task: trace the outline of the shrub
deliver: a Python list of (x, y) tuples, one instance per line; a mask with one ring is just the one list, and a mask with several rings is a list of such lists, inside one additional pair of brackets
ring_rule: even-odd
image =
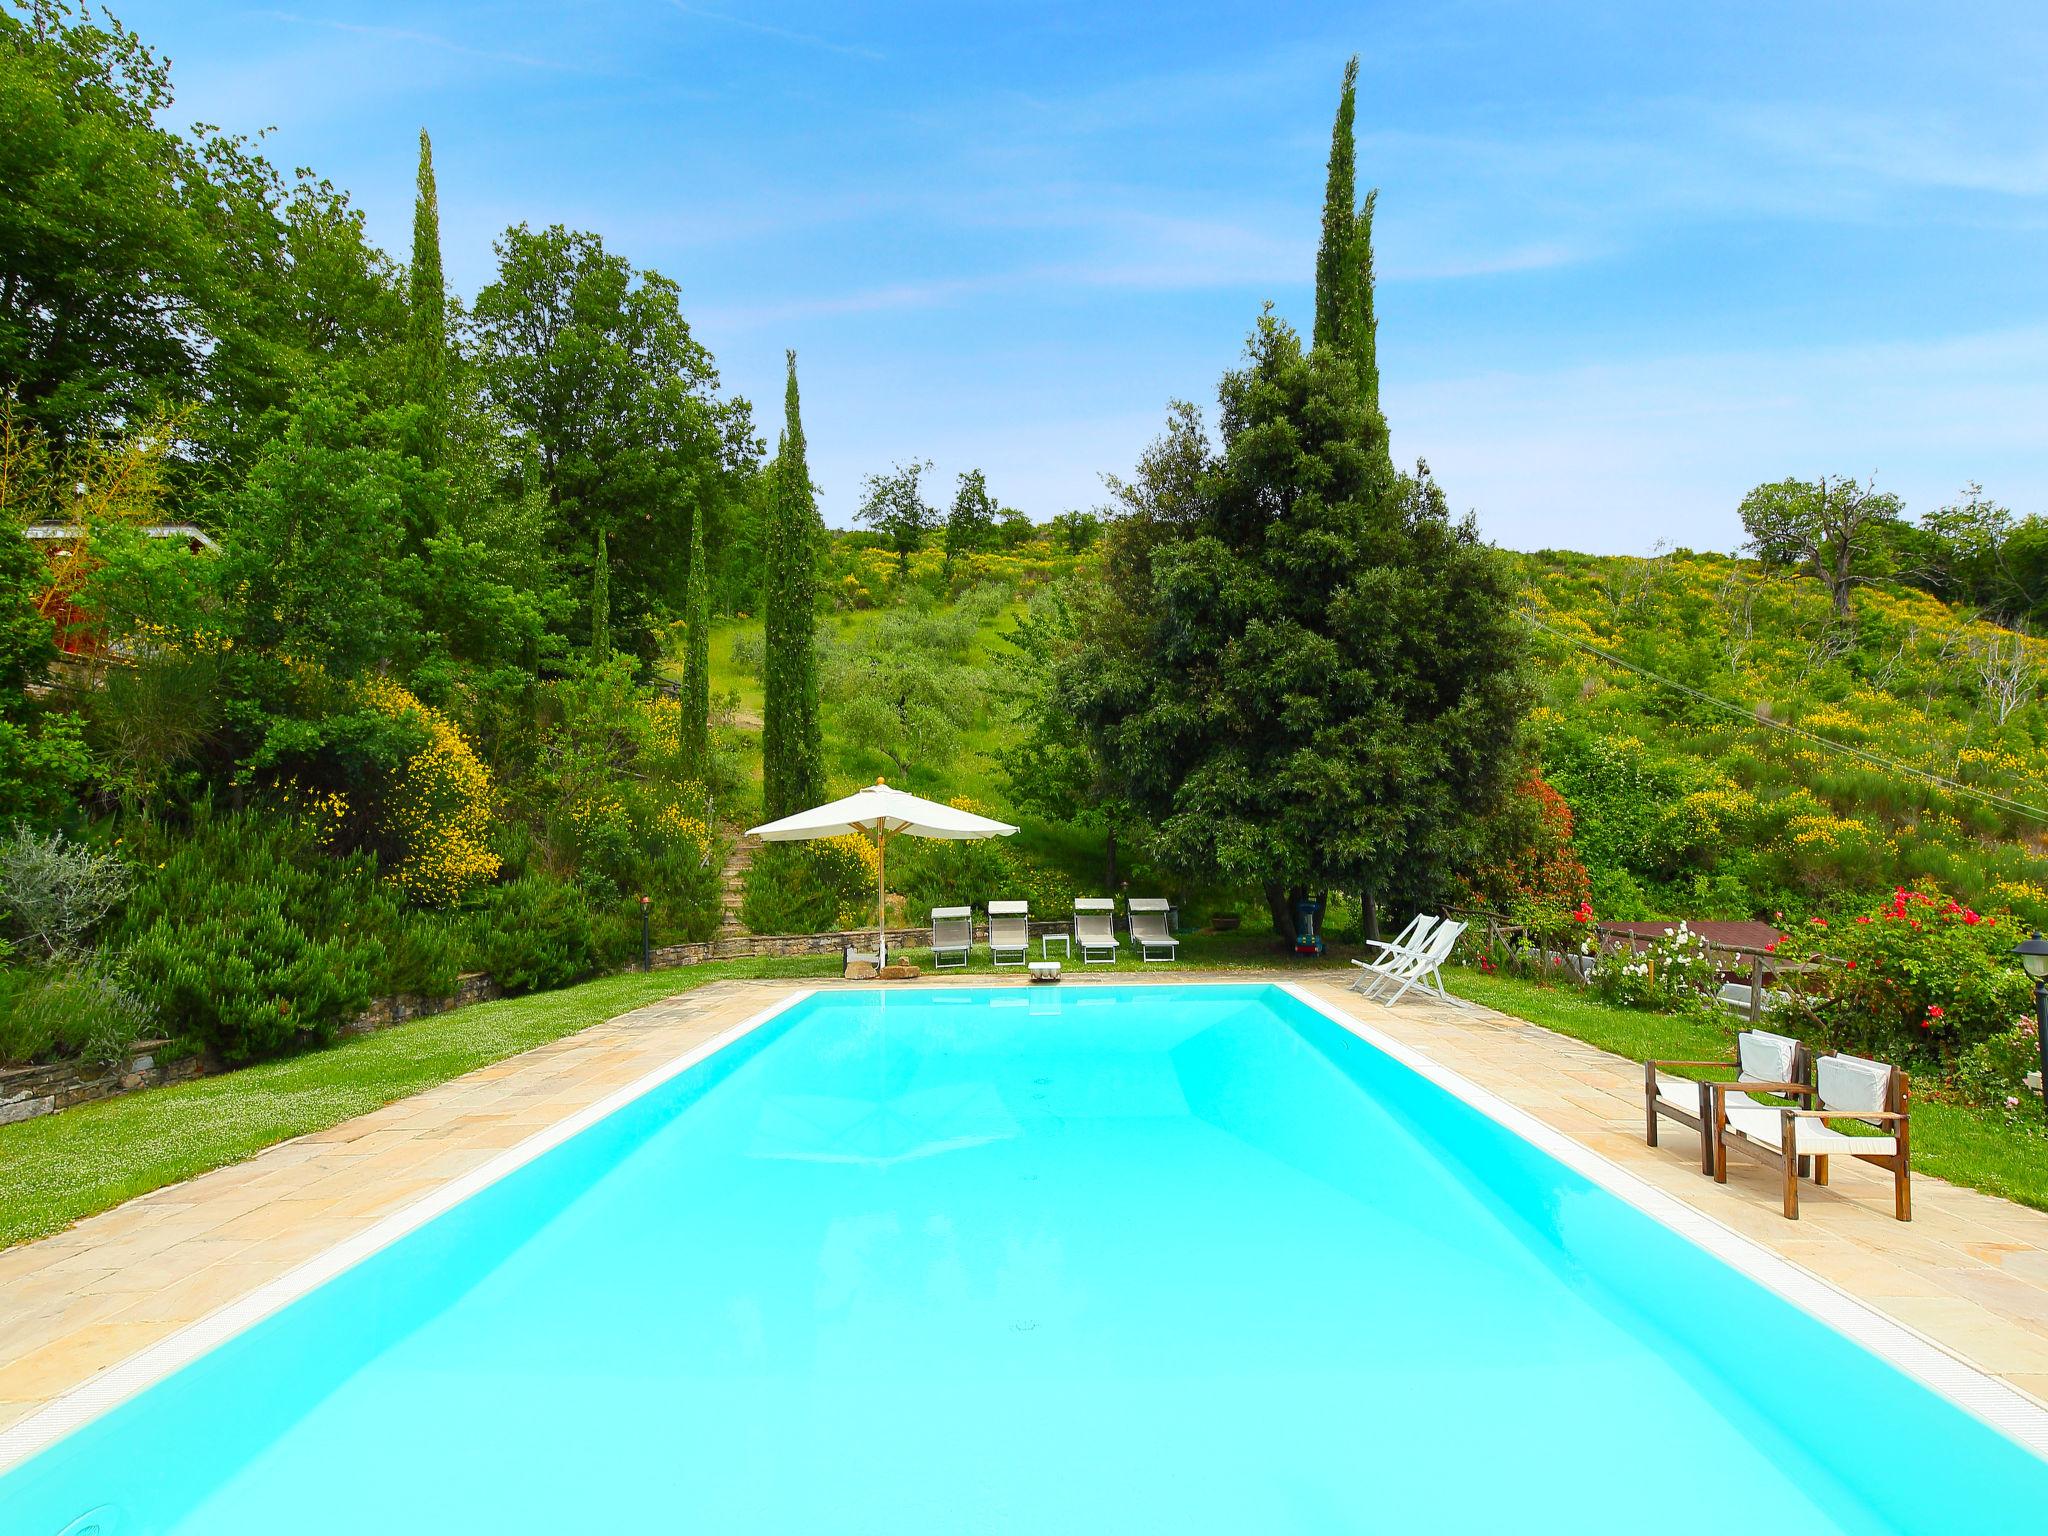
[(1596, 952), (1590, 939), (1587, 948), (1596, 956), (1587, 981), (1592, 990), (1608, 1002), (1625, 1007), (1677, 1011), (1709, 1007), (1719, 987), (1718, 967), (1706, 940), (1681, 921), (1640, 953), (1626, 946)]
[(155, 1010), (127, 984), (120, 972), (102, 963), (75, 966), (57, 965), (38, 971), (16, 973), (10, 985), (0, 989), (0, 1061), (25, 1063), (72, 1057), (91, 1064), (108, 1064), (122, 1059), (136, 1041), (145, 1037), (155, 1023)]
[(463, 925), (450, 915), (409, 910), (401, 915), (385, 941), (386, 962), (378, 983), (379, 991), (437, 998), (451, 996), (468, 959), (469, 939)]
[(120, 859), (66, 838), (60, 831), (43, 837), (22, 822), (0, 841), (0, 900), (24, 941), (50, 959), (71, 954), (82, 947), (94, 929), (133, 884), (132, 871)]
[(761, 679), (765, 670), (765, 652), (763, 635), (757, 630), (748, 629), (737, 632), (732, 637), (730, 656), (734, 670), (746, 676)]
[(1965, 1048), (1957, 1063), (1956, 1088), (1965, 1101), (2015, 1113), (2035, 1100), (2026, 1080), (2029, 1074), (2041, 1069), (2038, 1023), (2029, 1017), (1996, 1034)]
[(645, 892), (655, 899), (651, 915), (655, 943), (701, 942), (708, 939), (717, 931), (723, 916), (723, 868), (717, 844), (679, 846), (662, 851), (650, 863)]
[(2023, 971), (2009, 956), (2012, 930), (1942, 895), (1899, 887), (1885, 907), (1832, 925), (1816, 917), (1808, 928), (1812, 951), (1824, 964), (1800, 977), (1801, 994), (1813, 1005), (1814, 1032), (1828, 1045), (1881, 1057), (1932, 1056), (1952, 1062), (1969, 1047), (2004, 1032), (2029, 1009), (2030, 989)]
[(874, 844), (856, 835), (801, 843), (770, 844), (758, 850), (747, 872), (741, 912), (742, 921), (757, 934), (808, 933), (858, 925), (871, 920), (876, 881)]
[(165, 856), (129, 900), (118, 934), (128, 941), (124, 959), (135, 984), (156, 1002), (165, 1032), (240, 1063), (332, 1037), (335, 1027), (364, 1010), (389, 970), (385, 938), (400, 927), (400, 901), (368, 855), (335, 856), (321, 852), (312, 828), (276, 815), (252, 812), (222, 817), (202, 814), (186, 838), (161, 849)]
[(573, 886), (536, 873), (493, 888), (474, 921), (474, 953), (495, 981), (508, 992), (543, 990), (566, 985), (595, 973), (598, 963), (589, 908), (582, 893)]
[[(1588, 872), (1573, 848), (1573, 814), (1563, 798), (1539, 773), (1531, 772), (1483, 828), (1484, 847), (1465, 879), (1468, 901), (1526, 922), (1526, 914), (1565, 914), (1579, 907), (1591, 894)], [(1532, 926), (1553, 927), (1557, 925), (1540, 921)]]
[(489, 842), (494, 793), (490, 773), (453, 721), (389, 679), (373, 678), (360, 685), (367, 703), (392, 719), (408, 719), (425, 733), (425, 744), (409, 757), (385, 804), (391, 832), (401, 852), (393, 875), (412, 902), (428, 906), (451, 906), (499, 870), (499, 861)]
[(313, 937), (288, 914), (289, 896), (275, 887), (259, 884), (236, 890), (230, 900), (173, 921), (159, 916), (131, 945), (124, 956), (132, 974), (153, 999), (166, 1026), (181, 1039), (213, 1048), (226, 1060), (241, 1063), (332, 1039), (338, 1025), (368, 1007), (384, 956), (381, 943), (373, 937)]

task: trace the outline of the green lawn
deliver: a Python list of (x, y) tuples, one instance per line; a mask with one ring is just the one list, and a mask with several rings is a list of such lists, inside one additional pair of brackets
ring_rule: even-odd
[[(1452, 993), (1632, 1059), (1710, 1059), (1732, 1055), (1734, 1033), (1741, 1021), (1731, 1013), (1725, 1018), (1646, 1013), (1609, 1006), (1580, 992), (1457, 968), (1444, 973)], [(2037, 1114), (2016, 1128), (1992, 1112), (1935, 1098), (1917, 1087), (1912, 1104), (1912, 1159), (1914, 1170), (2048, 1211), (2048, 1136)]]

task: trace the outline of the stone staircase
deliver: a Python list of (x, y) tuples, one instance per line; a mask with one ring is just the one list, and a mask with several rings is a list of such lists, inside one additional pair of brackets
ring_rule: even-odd
[(717, 936), (722, 939), (750, 933), (739, 917), (744, 894), (746, 874), (751, 865), (754, 849), (745, 840), (739, 828), (729, 827), (724, 830), (731, 840), (731, 850), (722, 873), (722, 917)]

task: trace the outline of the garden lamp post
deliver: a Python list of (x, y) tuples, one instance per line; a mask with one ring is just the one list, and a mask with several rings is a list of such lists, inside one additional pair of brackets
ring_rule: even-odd
[(2048, 1113), (2048, 943), (2037, 930), (2027, 939), (2018, 944), (2014, 950), (2035, 985), (2037, 1040), (2041, 1055), (2044, 1113)]
[(651, 898), (643, 894), (638, 898), (642, 925), (642, 948), (643, 972), (651, 971), (650, 916)]

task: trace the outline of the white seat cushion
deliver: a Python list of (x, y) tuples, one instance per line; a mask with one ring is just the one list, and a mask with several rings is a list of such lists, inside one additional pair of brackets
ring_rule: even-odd
[(1799, 1043), (1792, 1038), (1761, 1030), (1746, 1030), (1738, 1033), (1737, 1045), (1741, 1076), (1744, 1080), (1764, 1082), (1790, 1082)]
[[(1840, 1155), (1891, 1156), (1897, 1153), (1897, 1139), (1892, 1136), (1858, 1136), (1835, 1130), (1817, 1119), (1802, 1118), (1794, 1121), (1795, 1150), (1797, 1155)], [(1751, 1103), (1739, 1107), (1731, 1103), (1727, 1117), (1729, 1129), (1763, 1145), (1782, 1150), (1782, 1117), (1779, 1110), (1770, 1106)]]
[(1818, 1066), (1817, 1085), (1822, 1106), (1851, 1112), (1878, 1111), (1886, 1107), (1893, 1069), (1886, 1064), (1842, 1053), (1823, 1057)]
[[(1699, 1083), (1695, 1080), (1659, 1074), (1657, 1081), (1657, 1099), (1694, 1116), (1699, 1112)], [(1757, 1101), (1746, 1093), (1736, 1091), (1726, 1094), (1726, 1103), (1731, 1111), (1739, 1107), (1756, 1105)], [(1712, 1105), (1709, 1099), (1706, 1112), (1712, 1113)]]

